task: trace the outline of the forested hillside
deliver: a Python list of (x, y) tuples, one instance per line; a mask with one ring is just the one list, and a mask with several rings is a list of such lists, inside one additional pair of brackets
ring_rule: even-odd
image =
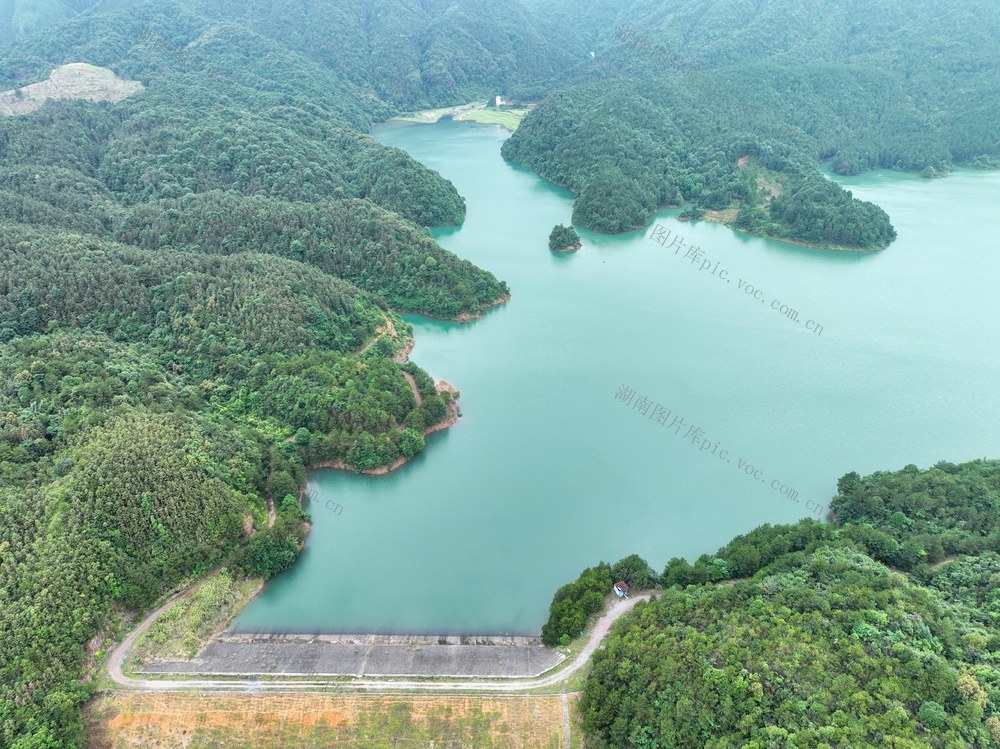
[[(298, 54), (392, 106), (412, 109), (461, 103), (519, 87), (537, 87), (585, 58), (585, 46), (571, 27), (551, 21), (546, 13), (534, 12), (516, 0), (432, 0), (428, 2), (353, 0), (285, 0), (281, 2), (237, 2), (233, 0), (180, 0), (164, 3), (129, 0), (0, 0), (0, 43), (17, 40), (88, 10), (87, 16), (136, 4), (140, 14), (157, 9), (171, 18), (182, 4), (186, 13), (245, 30), (277, 42), (284, 49)], [(148, 41), (177, 50), (174, 24), (155, 22), (143, 31)]]
[(212, 253), (265, 252), (305, 262), (384, 297), (393, 307), (452, 318), (493, 304), (508, 294), (507, 286), (491, 275), (446, 251), (412, 225), (365, 200), (292, 203), (266, 198), (247, 198), (224, 192), (211, 192), (183, 199), (144, 204), (122, 213), (113, 230), (117, 239), (155, 250), (168, 247)]
[(572, 24), (596, 49), (595, 57), (563, 75), (565, 83), (530, 114), (504, 148), (505, 156), (578, 193), (573, 221), (597, 230), (617, 232), (641, 227), (652, 210), (665, 205), (691, 204), (690, 217), (730, 209), (713, 217), (741, 229), (813, 245), (881, 249), (895, 238), (889, 219), (881, 210), (856, 202), (838, 188), (821, 187), (817, 163), (827, 159), (834, 172), (853, 174), (875, 168), (902, 168), (935, 177), (958, 165), (1000, 165), (1000, 126), (990, 112), (1000, 109), (1000, 71), (995, 63), (1000, 8), (988, 1), (867, 5), (851, 0), (837, 0), (816, 14), (798, 0), (776, 0), (750, 5), (738, 2), (666, 4), (640, 0), (624, 4), (598, 0), (581, 4), (539, 0), (535, 8)]
[[(385, 309), (385, 302), (315, 267), (290, 259), (247, 252), (228, 256), (124, 246), (85, 234), (0, 224), (0, 380), (0, 546), (3, 550), (0, 651), (0, 745), (73, 746), (81, 738), (77, 707), (86, 696), (84, 648), (100, 627), (113, 626), (114, 603), (141, 610), (171, 586), (222, 561), (247, 574), (272, 575), (295, 560), (303, 535), (296, 498), (308, 464), (336, 459), (359, 468), (379, 467), (423, 448), (422, 429), (443, 419), (448, 401), (428, 391), (418, 406), (404, 371), (427, 383), (428, 377), (413, 364), (399, 365), (389, 357), (406, 341), (387, 332), (407, 326)], [(277, 524), (267, 528), (266, 497), (282, 507)]]
[[(978, 461), (961, 465), (943, 463), (923, 472), (914, 467), (862, 477), (854, 472), (840, 479), (830, 524), (804, 520), (793, 526), (764, 526), (691, 563), (672, 559), (660, 579), (666, 590), (625, 618), (595, 659), (581, 705), (589, 747), (811, 746), (820, 747), (994, 747), (1000, 744), (1000, 462)], [(567, 598), (556, 595), (549, 626), (567, 616)], [(631, 566), (644, 576), (644, 562)], [(615, 570), (630, 582), (629, 570)]]
[[(437, 246), (424, 227), (462, 222), (465, 204), (450, 183), (400, 151), (379, 145), (365, 131), (399, 105), (306, 47), (294, 48), (257, 31), (237, 13), (208, 16), (180, 2), (149, 2), (121, 12), (102, 6), (0, 50), (0, 88), (12, 88), (43, 79), (60, 63), (83, 60), (143, 83), (146, 90), (117, 104), (53, 101), (32, 114), (0, 120), (0, 626), (0, 747), (70, 747), (83, 742), (79, 708), (90, 691), (89, 672), (103, 655), (101, 636), (115, 636), (129, 612), (141, 612), (165, 592), (221, 564), (242, 575), (270, 577), (295, 561), (307, 531), (297, 499), (309, 465), (331, 461), (366, 470), (412, 457), (424, 447), (424, 431), (447, 417), (452, 402), (415, 363), (397, 361), (409, 344), (409, 328), (391, 309), (417, 311), (451, 319), (473, 316), (510, 295), (504, 282)], [(462, 90), (484, 96), (503, 81), (476, 77)], [(20, 3), (18, 13), (44, 6)]]
[(193, 9), (208, 16), (234, 20), (301, 52), (360, 86), (370, 89), (387, 101), (409, 108), (454, 105), (520, 87), (538, 86), (585, 58), (586, 50), (570, 25), (552, 23), (545, 13), (533, 13), (516, 0), (448, 0), (372, 2), (368, 0), (269, 3), (228, 0), (188, 0)]
[[(762, 233), (812, 244), (882, 249), (896, 237), (888, 217), (878, 206), (856, 200), (817, 172), (812, 152), (823, 145), (820, 137), (832, 142), (847, 129), (835, 113), (855, 97), (859, 89), (854, 74), (831, 68), (800, 76), (798, 90), (810, 93), (824, 86), (829, 100), (821, 103), (811, 93), (798, 96), (775, 96), (773, 102), (744, 102), (741, 91), (748, 80), (787, 80), (788, 75), (779, 69), (745, 71), (730, 78), (683, 78), (610, 86), (604, 83), (582, 84), (551, 95), (534, 110), (502, 148), (506, 158), (535, 168), (540, 174), (577, 192), (573, 222), (602, 231), (619, 232), (643, 227), (649, 214), (661, 206), (693, 202), (699, 209), (722, 211), (735, 205), (742, 208), (735, 224)], [(794, 124), (808, 121), (814, 133)]]
[[(482, 100), (499, 93), (545, 98), (503, 148), (506, 156), (579, 193), (573, 220), (609, 232), (640, 227), (659, 205), (691, 202), (690, 216), (714, 216), (742, 229), (816, 245), (881, 248), (895, 237), (888, 216), (821, 177), (820, 160), (847, 174), (884, 165), (941, 174), (958, 164), (998, 164), (997, 9), (988, 0), (877, 6), (838, 0), (818, 14), (801, 0), (693, 2), (517, 0), (252, 0), (0, 0), (0, 90), (16, 90), (73, 61), (105, 67), (145, 88), (117, 104), (52, 100), (34, 113), (0, 119), (0, 747), (34, 749), (81, 746), (80, 711), (109, 638), (165, 593), (222, 564), (238, 575), (269, 577), (294, 562), (308, 530), (298, 500), (308, 466), (328, 461), (366, 470), (414, 456), (454, 404), (415, 363), (404, 361), (410, 331), (396, 310), (464, 320), (510, 297), (505, 282), (436, 245), (426, 228), (463, 222), (465, 204), (449, 180), (366, 134), (373, 123), (412, 108)], [(612, 575), (643, 585), (658, 577), (671, 589), (629, 619), (597, 662), (583, 702), (591, 738), (611, 746), (878, 745), (886, 735), (902, 746), (987, 746), (1000, 740), (997, 664), (997, 470), (989, 463), (842, 479), (835, 522), (757, 531), (693, 565), (675, 559), (659, 577), (638, 557), (595, 567), (560, 592), (546, 641), (575, 635)], [(738, 643), (755, 643), (745, 674), (733, 665)], [(928, 564), (958, 553), (962, 560), (932, 571)], [(731, 586), (712, 585), (729, 577), (750, 578)]]

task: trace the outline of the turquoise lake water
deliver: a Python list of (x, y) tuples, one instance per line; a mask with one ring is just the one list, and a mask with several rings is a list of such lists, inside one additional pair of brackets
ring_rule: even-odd
[[(639, 552), (658, 570), (673, 556), (693, 558), (764, 522), (781, 523), (824, 512), (841, 474), (1000, 456), (1000, 238), (1000, 173), (961, 171), (939, 181), (885, 171), (837, 181), (888, 211), (900, 236), (879, 255), (817, 251), (734, 233), (720, 224), (676, 222), (677, 209), (661, 211), (645, 231), (611, 237), (582, 231), (583, 249), (559, 256), (546, 249), (550, 228), (570, 220), (573, 196), (499, 157), (507, 133), (498, 127), (444, 121), (435, 125), (385, 124), (373, 133), (381, 142), (401, 148), (453, 181), (468, 203), (468, 218), (461, 228), (435, 231), (441, 245), (506, 279), (514, 295), (509, 303), (466, 325), (409, 317), (417, 340), (411, 359), (461, 390), (462, 420), (452, 429), (429, 437), (427, 450), (404, 469), (380, 478), (325, 470), (312, 474), (314, 528), (300, 562), (270, 583), (233, 624), (240, 631), (538, 633), (555, 589), (593, 563)], [(671, 233), (662, 245), (650, 239), (656, 223)], [(682, 256), (694, 246), (701, 252), (696, 263)], [(330, 500), (343, 507), (339, 514), (325, 508)]]

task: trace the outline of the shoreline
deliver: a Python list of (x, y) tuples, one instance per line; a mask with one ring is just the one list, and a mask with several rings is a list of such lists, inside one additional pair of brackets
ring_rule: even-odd
[(535, 104), (526, 104), (515, 106), (507, 105), (494, 109), (484, 101), (459, 104), (452, 106), (423, 110), (397, 115), (384, 121), (390, 123), (394, 122), (422, 124), (435, 124), (446, 118), (450, 118), (457, 122), (471, 122), (476, 124), (497, 125), (512, 133), (516, 130), (524, 116), (533, 108)]
[[(475, 313), (465, 312), (460, 313), (457, 317), (442, 317), (425, 311), (417, 310), (405, 310), (394, 308), (394, 312), (401, 313), (418, 315), (432, 320), (444, 322), (463, 323), (469, 322), (480, 319), (485, 313), (510, 301), (513, 295), (509, 292), (492, 301), (481, 305), (479, 311)], [(412, 344), (409, 349), (412, 350)]]
[[(325, 469), (339, 470), (372, 476), (386, 475), (406, 465), (411, 460), (401, 455), (392, 463), (370, 469), (358, 470), (346, 464), (342, 460), (332, 461), (323, 461), (305, 466), (308, 472)], [(425, 440), (430, 434), (447, 429), (455, 425), (460, 417), (460, 412), (458, 403), (459, 391), (450, 383), (444, 380), (439, 380), (434, 384), (438, 393), (448, 392), (452, 394), (452, 400), (448, 408), (448, 415), (441, 421), (422, 430)], [(262, 580), (260, 584), (232, 614), (223, 626), (211, 634), (207, 640), (200, 645), (199, 652), (209, 642), (219, 639), (227, 632), (230, 625), (240, 614), (266, 588), (266, 580)], [(312, 529), (312, 524), (307, 521), (302, 521), (307, 535), (301, 547), (304, 548)], [(398, 363), (406, 362), (406, 355), (413, 347), (413, 337), (404, 352), (397, 352), (397, 356), (404, 353), (403, 357)], [(187, 595), (193, 587), (193, 585), (171, 598), (170, 602), (182, 595)], [(298, 499), (301, 507), (306, 491), (305, 485), (300, 490)]]
[[(346, 464), (342, 460), (330, 461), (323, 461), (305, 466), (308, 471), (327, 469), (340, 470), (374, 476), (385, 475), (400, 468), (411, 460), (401, 455), (392, 463), (373, 468), (359, 470)], [(449, 412), (445, 419), (422, 430), (422, 434), (425, 438), (434, 433), (455, 426), (460, 416), (458, 404), (458, 391), (454, 386), (444, 380), (440, 380), (435, 383), (438, 394), (449, 392), (454, 397), (449, 405)]]
[[(801, 241), (762, 233), (752, 232), (732, 225), (732, 219), (728, 219), (723, 215), (714, 215), (707, 210), (705, 214), (701, 219), (676, 219), (683, 222), (707, 221), (725, 226), (735, 233), (757, 238), (781, 242), (816, 251), (849, 252), (865, 254), (874, 254), (882, 251), (889, 247), (875, 248), (857, 248), (838, 245), (823, 244), (811, 244)], [(725, 210), (717, 213), (725, 214)]]

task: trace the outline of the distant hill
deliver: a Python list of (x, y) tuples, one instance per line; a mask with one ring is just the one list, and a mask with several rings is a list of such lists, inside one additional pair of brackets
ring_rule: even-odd
[[(577, 30), (593, 47), (594, 57), (566, 71), (550, 96), (528, 116), (504, 148), (505, 157), (579, 193), (573, 222), (607, 232), (641, 227), (652, 210), (667, 204), (692, 203), (691, 216), (725, 209), (728, 223), (746, 231), (818, 245), (879, 249), (894, 237), (887, 218), (822, 185), (816, 164), (826, 159), (837, 173), (854, 174), (875, 168), (900, 168), (937, 176), (958, 165), (1000, 166), (1000, 77), (996, 40), (1000, 35), (1000, 6), (988, 0), (866, 4), (856, 0), (834, 0), (817, 12), (811, 3), (795, 0), (688, 2), (684, 3), (536, 0), (531, 8)], [(787, 203), (805, 195), (818, 207), (810, 218)], [(772, 200), (773, 190), (760, 190), (761, 183), (780, 183), (786, 198)], [(739, 169), (747, 156), (761, 169)], [(874, 224), (874, 231), (860, 231), (861, 224)], [(796, 226), (795, 215), (809, 224)]]
[[(516, 0), (289, 0), (273, 2), (226, 0), (181, 0), (186, 9), (212, 23), (233, 23), (273, 40), (319, 64), (390, 103), (408, 109), (454, 104), (490, 96), (516, 87), (539, 87), (585, 58), (585, 44), (568, 26), (551, 21), (546, 14), (533, 12)], [(0, 0), (0, 43), (13, 42), (84, 13), (89, 16), (107, 13), (128, 5), (141, 5), (140, 14), (147, 16), (158, 9), (169, 19), (173, 3), (139, 3), (129, 0)], [(155, 35), (166, 27), (158, 22), (144, 31)]]
[(24, 38), (53, 24), (70, 19), (79, 14), (90, 10), (101, 11), (111, 10), (131, 4), (135, 0), (0, 0), (0, 43), (8, 43)]
[(410, 107), (454, 104), (506, 91), (514, 86), (529, 86), (543, 83), (585, 58), (585, 46), (569, 25), (555, 23), (544, 13), (534, 13), (515, 0), (387, 0), (379, 3), (372, 0), (281, 0), (277, 2), (243, 2), (239, 0), (189, 0), (191, 7), (207, 17), (236, 21), (326, 66), (358, 85), (368, 87), (384, 99)]

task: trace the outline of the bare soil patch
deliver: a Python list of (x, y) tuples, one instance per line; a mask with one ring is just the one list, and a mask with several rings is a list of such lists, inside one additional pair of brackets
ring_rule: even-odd
[(566, 747), (562, 697), (558, 695), (500, 697), (496, 696), (378, 695), (272, 693), (263, 695), (110, 692), (97, 697), (85, 710), (86, 746), (90, 749), (237, 747), (264, 749), (291, 747), (415, 747), (551, 749)]
[(16, 89), (0, 92), (0, 116), (12, 116), (25, 114), (38, 109), (48, 100), (80, 100), (117, 102), (144, 90), (144, 86), (139, 82), (118, 78), (111, 70), (83, 63), (71, 63), (54, 69), (49, 79)]

